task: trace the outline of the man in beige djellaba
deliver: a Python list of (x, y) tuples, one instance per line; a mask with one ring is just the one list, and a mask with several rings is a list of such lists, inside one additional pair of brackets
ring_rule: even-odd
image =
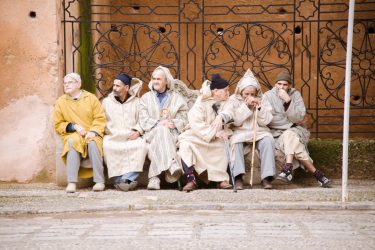
[(288, 71), (282, 71), (277, 76), (275, 86), (264, 94), (267, 99), (270, 103), (272, 107), (272, 111), (273, 119), (268, 125), (276, 141), (275, 147), (285, 155), (286, 161), (281, 172), (276, 179), (286, 182), (290, 182), (292, 180), (293, 166), (299, 166), (299, 162), (314, 176), (322, 187), (330, 187), (331, 182), (323, 173), (315, 168), (307, 150), (307, 144), (309, 139), (310, 133), (304, 126), (306, 122), (305, 118), (306, 110), (302, 97), (299, 91), (292, 87), (292, 80)]
[(166, 181), (170, 183), (176, 182), (182, 174), (182, 170), (176, 146), (178, 136), (183, 130), (187, 122), (187, 115), (188, 107), (186, 101), (178, 92), (174, 91), (174, 84), (175, 80), (171, 74), (168, 68), (159, 65), (153, 72), (151, 76), (151, 80), (148, 86), (150, 90), (141, 97), (139, 114), (140, 124), (145, 133), (144, 137), (149, 144), (148, 155), (151, 163), (149, 168), (148, 177), (149, 179), (147, 189), (152, 190), (160, 190), (160, 175), (164, 173)]
[[(226, 155), (224, 140), (227, 140), (231, 132), (226, 125), (221, 125), (229, 122), (229, 116), (222, 113), (228, 104), (229, 90), (228, 82), (217, 74), (213, 74), (211, 81), (207, 80), (203, 83), (200, 94), (188, 114), (189, 128), (179, 136), (179, 152), (181, 159), (184, 172), (187, 178), (187, 184), (183, 187), (183, 191), (189, 192), (198, 188), (196, 177), (196, 172), (202, 180), (207, 183), (211, 181), (217, 183), (217, 187), (223, 189), (228, 189), (232, 187), (229, 183), (229, 177), (227, 172), (228, 162)], [(202, 173), (207, 172), (207, 177)]]
[(108, 177), (114, 181), (115, 188), (120, 191), (131, 191), (136, 189), (138, 175), (143, 171), (143, 167), (147, 153), (147, 142), (141, 137), (143, 131), (139, 124), (139, 106), (140, 98), (138, 97), (143, 84), (141, 80), (133, 78), (126, 74), (120, 74), (115, 77), (113, 84), (113, 92), (103, 100), (102, 105), (106, 115), (107, 120), (103, 142), (104, 158), (108, 171)]
[[(255, 146), (259, 153), (261, 165), (261, 182), (264, 189), (272, 189), (271, 183), (276, 173), (275, 162), (275, 142), (270, 130), (267, 126), (273, 117), (271, 112), (272, 108), (268, 101), (262, 97), (262, 92), (258, 81), (249, 68), (236, 86), (235, 93), (229, 99), (234, 114), (232, 126), (233, 134), (230, 139), (233, 150), (234, 156), (232, 156), (233, 166), (233, 173), (235, 180), (236, 189), (239, 190), (243, 189), (243, 176), (245, 173), (245, 157), (251, 154), (252, 144), (256, 142)], [(257, 114), (257, 118), (255, 121), (255, 114)], [(255, 132), (255, 142), (253, 140)], [(258, 109), (257, 113), (255, 109)]]

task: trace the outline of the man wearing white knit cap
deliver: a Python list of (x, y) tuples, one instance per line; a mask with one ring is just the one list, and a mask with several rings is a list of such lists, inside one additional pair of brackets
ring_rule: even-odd
[(152, 190), (156, 190), (160, 189), (160, 175), (164, 172), (166, 181), (170, 183), (177, 181), (182, 173), (182, 169), (176, 146), (178, 136), (183, 130), (187, 122), (187, 115), (188, 107), (186, 101), (178, 92), (174, 91), (174, 84), (175, 80), (171, 74), (168, 68), (159, 65), (153, 72), (151, 76), (151, 80), (148, 86), (150, 90), (141, 97), (139, 111), (139, 117), (140, 125), (145, 133), (144, 137), (149, 144), (148, 156), (151, 162), (148, 175), (149, 179), (147, 189)]
[[(245, 172), (245, 163), (244, 156), (249, 154), (252, 143), (256, 143), (256, 148), (259, 152), (261, 163), (261, 174), (262, 184), (265, 189), (272, 189), (271, 182), (275, 173), (275, 157), (274, 159), (275, 143), (273, 137), (267, 125), (272, 119), (271, 112), (272, 108), (267, 100), (262, 97), (262, 92), (258, 81), (249, 68), (238, 83), (234, 93), (229, 99), (234, 109), (233, 124), (233, 134), (231, 138), (231, 144), (233, 145), (234, 153), (234, 170), (235, 182), (237, 189), (243, 189), (243, 182), (242, 178)], [(253, 141), (254, 135), (255, 131), (255, 141)], [(258, 115), (255, 121), (255, 114)], [(259, 112), (255, 112), (257, 108)]]

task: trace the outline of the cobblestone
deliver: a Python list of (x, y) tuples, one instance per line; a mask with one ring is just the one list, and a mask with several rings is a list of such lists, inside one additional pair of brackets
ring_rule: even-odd
[(39, 215), (9, 216), (0, 216), (0, 249), (100, 249), (104, 248), (119, 249), (127, 248), (136, 249), (163, 249), (167, 248), (180, 249), (233, 249), (295, 249), (299, 248), (308, 249), (373, 249), (375, 242), (375, 211), (316, 211), (306, 210), (250, 211), (178, 211), (144, 211), (88, 213), (67, 213), (50, 216)]

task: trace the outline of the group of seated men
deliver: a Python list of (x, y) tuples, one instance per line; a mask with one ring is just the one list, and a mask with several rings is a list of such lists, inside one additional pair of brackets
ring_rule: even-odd
[[(300, 92), (292, 87), (292, 80), (289, 72), (283, 71), (278, 74), (273, 88), (263, 94), (259, 83), (249, 68), (238, 82), (234, 93), (230, 95), (228, 82), (218, 74), (212, 75), (212, 79), (205, 81), (193, 106), (189, 109), (186, 100), (175, 88), (176, 81), (167, 67), (159, 66), (153, 72), (148, 86), (150, 91), (139, 97), (143, 82), (124, 73), (117, 75), (113, 82), (113, 90), (101, 103), (95, 95), (81, 89), (81, 78), (76, 72), (65, 75), (63, 83), (64, 93), (56, 102), (54, 112), (54, 128), (63, 141), (62, 159), (66, 165), (67, 181), (66, 193), (75, 193), (78, 177), (91, 175), (95, 184), (92, 191), (101, 191), (105, 190), (104, 161), (107, 168), (109, 177), (117, 190), (126, 191), (136, 190), (138, 176), (142, 172), (146, 157), (150, 160), (147, 190), (160, 190), (160, 179), (162, 175), (168, 183), (177, 182), (184, 173), (187, 181), (183, 188), (187, 193), (198, 188), (198, 178), (205, 183), (213, 182), (221, 189), (230, 189), (234, 184), (238, 191), (244, 188), (245, 158), (255, 150), (259, 153), (261, 181), (263, 188), (272, 189), (271, 182), (276, 179), (289, 183), (292, 179), (293, 169), (301, 165), (314, 176), (322, 187), (330, 187), (330, 181), (323, 173), (315, 168), (307, 150), (307, 143), (310, 135), (306, 127), (306, 109)], [(275, 156), (276, 150), (285, 156), (285, 162), (280, 173), (276, 175)], [(89, 173), (80, 167), (81, 159), (89, 157), (92, 169)], [(229, 172), (234, 176), (230, 182)]]

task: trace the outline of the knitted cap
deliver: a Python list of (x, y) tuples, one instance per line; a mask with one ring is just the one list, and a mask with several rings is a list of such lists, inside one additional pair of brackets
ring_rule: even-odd
[(276, 78), (276, 82), (281, 81), (287, 81), (288, 83), (292, 83), (292, 81), (290, 73), (287, 71), (283, 71), (279, 73)]
[(131, 83), (132, 77), (131, 77), (128, 75), (124, 73), (118, 75), (114, 78), (121, 81), (124, 85), (129, 85), (130, 87)]
[(229, 85), (228, 81), (222, 78), (221, 78), (220, 74), (213, 74), (212, 77), (210, 87), (211, 90), (216, 89), (223, 89)]

